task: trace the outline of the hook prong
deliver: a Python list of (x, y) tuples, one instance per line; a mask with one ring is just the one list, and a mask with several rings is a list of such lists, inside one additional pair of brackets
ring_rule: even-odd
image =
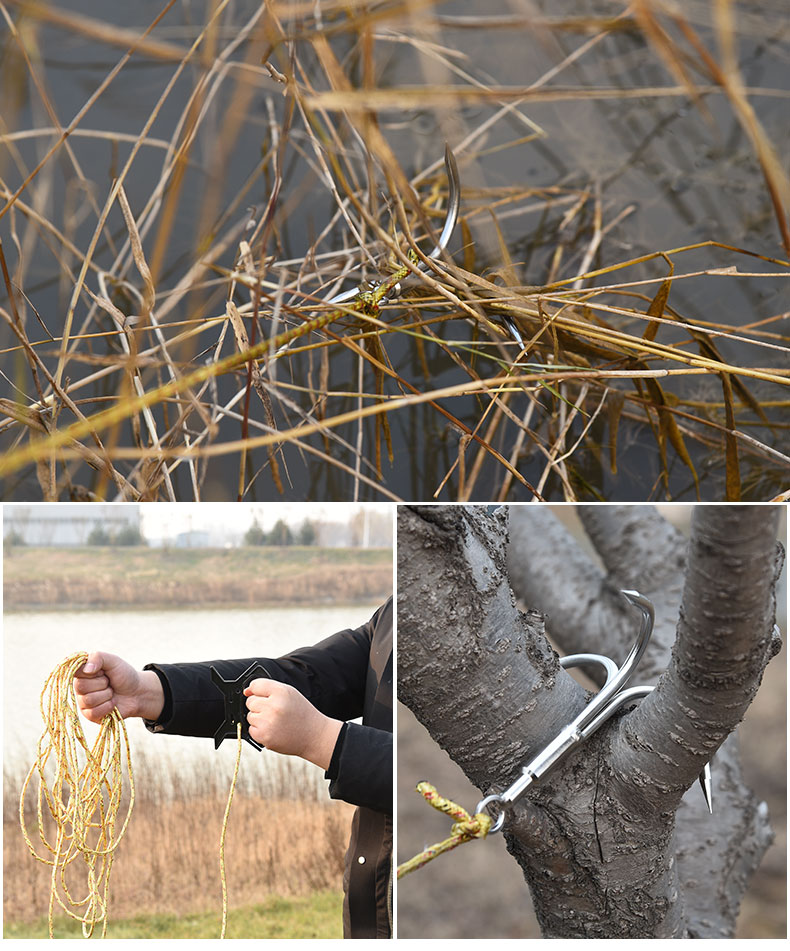
[(705, 764), (702, 772), (699, 777), (699, 782), (709, 811), (712, 815), (712, 778), (710, 762)]
[[(444, 251), (452, 236), (456, 225), (460, 207), (460, 179), (456, 161), (453, 153), (448, 144), (446, 144), (444, 158), (449, 190), (448, 207), (443, 228), (437, 243), (427, 257), (435, 260)], [(417, 266), (422, 270), (428, 270), (423, 261)]]

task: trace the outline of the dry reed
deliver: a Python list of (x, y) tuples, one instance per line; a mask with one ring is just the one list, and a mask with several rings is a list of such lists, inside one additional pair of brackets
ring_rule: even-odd
[[(136, 798), (134, 815), (115, 857), (110, 908), (111, 921), (140, 914), (214, 912), (221, 918), (221, 891), (218, 860), (218, 844), (230, 777), (215, 769), (210, 775), (189, 769), (163, 772), (152, 758), (135, 755)], [(226, 849), (227, 878), (231, 908), (254, 903), (269, 895), (303, 895), (318, 890), (341, 890), (343, 859), (349, 836), (352, 806), (315, 798), (301, 799), (296, 796), (311, 791), (286, 759), (270, 774), (268, 790), (252, 789), (246, 779), (243, 757), (239, 785), (229, 819)], [(21, 778), (6, 769), (4, 780), (4, 916), (6, 921), (30, 921), (47, 913), (49, 887), (48, 870), (31, 860), (14, 815), (14, 800)]]
[[(575, 17), (447, 16), (439, 3), (261, 4), (244, 21), (226, 0), (212, 6), (204, 21), (159, 34), (171, 0), (137, 40), (101, 21), (12, 0), (1, 9), (9, 28), (5, 69), (17, 83), (30, 79), (50, 125), (27, 129), (9, 89), (0, 195), (6, 333), (16, 388), (1, 402), (4, 494), (48, 499), (199, 499), (207, 496), (398, 497), (398, 492), (458, 499), (634, 497), (628, 460), (637, 444), (651, 457), (655, 483), (639, 486), (644, 495), (767, 499), (787, 492), (787, 338), (783, 312), (742, 313), (737, 325), (719, 319), (715, 305), (692, 306), (683, 286), (703, 284), (703, 301), (744, 285), (772, 293), (790, 277), (790, 183), (753, 101), (786, 93), (748, 87), (740, 71), (736, 43), (765, 26), (757, 13), (724, 1), (688, 16), (664, 0), (640, 0), (631, 7)], [(611, 243), (632, 208), (608, 204), (597, 181), (482, 186), (483, 162), (504, 151), (531, 147), (546, 135), (529, 113), (546, 105), (615, 102), (641, 120), (657, 100), (695, 109), (704, 131), (714, 99), (744, 134), (757, 166), (760, 212), (776, 222), (775, 252), (730, 247), (724, 227), (685, 247), (628, 256)], [(344, 283), (404, 265), (443, 216), (447, 195), (441, 165), (444, 133), (452, 139), (465, 185), (459, 255), (435, 263), (410, 297), (368, 314), (347, 305), (320, 331), (309, 322)], [(68, 36), (130, 47), (67, 126), (58, 119), (45, 66), (30, 57), (43, 22), (57, 22)], [(527, 84), (502, 85), (454, 47), (466, 32), (496, 39), (509, 31), (556, 51), (551, 67)], [(102, 95), (140, 55), (168, 64), (167, 76), (135, 134), (90, 126)], [(641, 42), (651, 63), (634, 89), (619, 79), (607, 87), (566, 83), (589, 52), (601, 46), (631, 57)], [(403, 167), (388, 129), (417, 109), (434, 117), (440, 132), (421, 169)], [(310, 247), (291, 252), (290, 220), (306, 200), (327, 211)], [(98, 140), (114, 154), (112, 183), (86, 181), (79, 157)], [(539, 223), (526, 249), (543, 255), (530, 284), (508, 228), (525, 216)], [(62, 303), (55, 314), (38, 314), (34, 262), (46, 258), (46, 278), (60, 282)], [(53, 208), (56, 158), (68, 167), (69, 182), (87, 201)], [(392, 51), (415, 66), (407, 81), (390, 83), (385, 66)], [(136, 171), (145, 152), (159, 157), (159, 171), (141, 194)], [(522, 356), (501, 328), (503, 316), (515, 322), (528, 345)], [(241, 155), (243, 131), (260, 129), (260, 155)], [(455, 368), (453, 382), (433, 380), (437, 363)], [(198, 162), (203, 194), (194, 210)], [(170, 128), (161, 128), (166, 109), (178, 117)], [(236, 161), (233, 188), (223, 173)], [(178, 221), (190, 221), (185, 241)]]
[(18, 547), (5, 561), (3, 590), (5, 609), (29, 607), (157, 607), (232, 605), (238, 607), (374, 602), (386, 600), (392, 587), (391, 555), (383, 552), (381, 557), (356, 560), (334, 557), (328, 552), (326, 558), (314, 561), (287, 559), (283, 568), (267, 564), (265, 552), (250, 560), (207, 550), (193, 556), (189, 565), (178, 565), (167, 552), (143, 549), (114, 554), (110, 551), (47, 549), (44, 557), (41, 549)]

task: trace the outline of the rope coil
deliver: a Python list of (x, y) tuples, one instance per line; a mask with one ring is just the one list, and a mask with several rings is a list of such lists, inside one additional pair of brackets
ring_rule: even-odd
[[(54, 938), (53, 920), (56, 904), (70, 917), (81, 922), (83, 937), (91, 937), (97, 924), (102, 923), (101, 938), (107, 937), (109, 883), (115, 852), (127, 828), (134, 805), (135, 791), (128, 737), (124, 720), (115, 708), (102, 720), (93, 747), (89, 746), (83, 731), (73, 685), (74, 677), (87, 660), (89, 654), (81, 652), (68, 656), (48, 676), (41, 694), (40, 709), (45, 726), (37, 744), (36, 757), (23, 783), (19, 804), (19, 819), (25, 841), (34, 858), (52, 868), (48, 914), (49, 937)], [(226, 935), (228, 904), (225, 859), (225, 842), (229, 816), (239, 773), (242, 745), (242, 726), (239, 722), (237, 735), (238, 747), (233, 775), (222, 824), (219, 849), (222, 902), (221, 939)], [(36, 808), (36, 832), (46, 852), (40, 854), (31, 838), (25, 818), (25, 804), (31, 782), (36, 772), (39, 778)], [(67, 871), (80, 857), (84, 863), (86, 878), (84, 897), (74, 897), (74, 870), (67, 881)], [(128, 808), (120, 829), (116, 834), (124, 787), (123, 774), (128, 774), (130, 792)], [(51, 824), (44, 816), (48, 813), (55, 827), (54, 841), (48, 829)], [(50, 783), (46, 778), (55, 769)]]
[[(126, 830), (134, 804), (135, 792), (128, 738), (124, 721), (115, 708), (103, 719), (93, 746), (89, 746), (82, 729), (73, 686), (74, 675), (87, 660), (87, 653), (81, 652), (68, 657), (51, 672), (42, 691), (40, 706), (45, 728), (38, 741), (36, 758), (27, 774), (20, 793), (19, 816), (23, 835), (33, 857), (52, 868), (48, 916), (49, 936), (53, 938), (53, 915), (56, 902), (69, 917), (81, 922), (83, 937), (91, 937), (98, 922), (102, 923), (102, 937), (106, 936), (110, 876), (115, 851)], [(38, 772), (37, 834), (46, 852), (41, 856), (32, 842), (25, 821), (25, 800), (31, 779)], [(87, 878), (85, 897), (75, 897), (66, 877), (67, 868), (82, 858)], [(122, 797), (124, 771), (128, 775), (130, 791), (128, 809), (120, 829), (116, 832)], [(54, 841), (50, 841), (45, 824), (45, 807), (57, 829)], [(51, 786), (47, 782), (46, 769), (51, 760), (54, 770)]]
[(451, 828), (451, 835), (446, 839), (427, 848), (411, 859), (397, 867), (398, 880), (407, 874), (421, 868), (439, 855), (475, 838), (486, 838), (492, 824), (492, 818), (486, 813), (471, 814), (458, 804), (439, 795), (434, 786), (427, 782), (421, 782), (416, 786), (417, 790), (432, 807), (456, 819)]

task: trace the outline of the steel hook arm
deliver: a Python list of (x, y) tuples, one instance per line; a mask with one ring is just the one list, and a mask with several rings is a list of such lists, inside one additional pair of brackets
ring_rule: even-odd
[[(456, 160), (450, 148), (446, 144), (444, 160), (449, 192), (447, 210), (444, 223), (438, 240), (427, 256), (431, 259), (437, 259), (448, 245), (456, 225), (460, 207), (460, 180)], [(327, 304), (341, 304), (355, 299), (363, 289), (358, 286), (341, 293), (328, 300)], [(409, 275), (394, 288), (390, 300), (398, 296), (406, 283), (414, 275)], [(417, 270), (426, 273), (430, 268), (423, 260), (416, 264)], [(372, 288), (373, 292), (385, 282), (381, 281)]]
[(648, 645), (654, 625), (654, 611), (652, 603), (638, 592), (633, 590), (625, 590), (621, 592), (628, 602), (638, 608), (642, 615), (640, 630), (635, 643), (616, 675), (610, 679), (575, 720), (574, 724), (579, 730), (583, 730), (587, 724), (597, 718), (600, 711), (607, 708), (610, 700), (621, 690), (632, 676)]
[[(460, 179), (456, 161), (450, 147), (446, 145), (444, 158), (449, 190), (448, 207), (443, 228), (437, 243), (427, 257), (437, 259), (447, 246), (452, 236), (456, 225), (460, 207)], [(420, 270), (427, 271), (427, 266), (421, 261), (417, 266)]]

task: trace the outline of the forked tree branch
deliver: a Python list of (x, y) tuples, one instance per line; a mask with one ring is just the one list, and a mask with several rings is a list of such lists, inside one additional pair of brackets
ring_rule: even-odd
[[(743, 714), (773, 653), (773, 588), (781, 561), (775, 546), (777, 510), (767, 507), (698, 509), (688, 563), (682, 538), (651, 510), (608, 507), (586, 511), (585, 522), (603, 560), (605, 572), (584, 556), (543, 507), (516, 508), (516, 542), (510, 554), (510, 572), (529, 606), (551, 611), (551, 630), (569, 651), (611, 652), (621, 662), (637, 623), (617, 592), (620, 587), (636, 586), (657, 604), (659, 638), (646, 671), (667, 660), (669, 632), (676, 625), (685, 566), (682, 619), (672, 661), (657, 690), (637, 710), (615, 720), (546, 777), (512, 813), (506, 826), (508, 846), (524, 870), (545, 935), (602, 937), (723, 936), (731, 933), (743, 889), (771, 839), (765, 813), (742, 783), (733, 742), (728, 740), (716, 760), (718, 787), (715, 822), (705, 825), (704, 800), (695, 789), (681, 802), (682, 795)], [(528, 759), (582, 708), (572, 679), (550, 662), (539, 617), (530, 614), (528, 623), (514, 611), (502, 555), (505, 514), (478, 509), (416, 507), (399, 511), (399, 694), (483, 793), (504, 788)]]
[(569, 710), (580, 711), (585, 703), (584, 691), (569, 676), (561, 676), (557, 658), (543, 635), (543, 617), (518, 611), (509, 583), (506, 566), (506, 516), (490, 516), (485, 509), (430, 506), (398, 507), (398, 577), (398, 697), (409, 706), (479, 788), (503, 787), (520, 772), (525, 747), (550, 739), (565, 722)]

